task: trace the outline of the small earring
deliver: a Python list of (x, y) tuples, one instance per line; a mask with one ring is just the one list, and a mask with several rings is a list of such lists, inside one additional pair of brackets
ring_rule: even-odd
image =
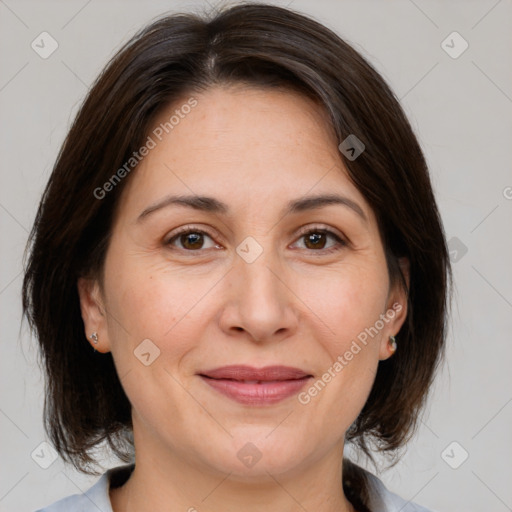
[(396, 337), (394, 336), (390, 336), (389, 338), (388, 347), (389, 345), (389, 350), (393, 353), (395, 352), (397, 348)]
[(97, 332), (93, 332), (90, 336), (91, 340), (92, 339), (94, 344), (97, 344), (98, 342), (98, 336)]

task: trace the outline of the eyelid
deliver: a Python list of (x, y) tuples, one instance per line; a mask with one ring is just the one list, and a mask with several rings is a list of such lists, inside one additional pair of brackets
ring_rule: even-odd
[(195, 232), (205, 234), (215, 241), (216, 238), (222, 238), (220, 235), (212, 233), (209, 229), (202, 226), (191, 224), (189, 225), (181, 226), (164, 237), (164, 244), (169, 244), (171, 240), (172, 240), (182, 234), (190, 232)]
[(337, 230), (328, 225), (316, 224), (314, 223), (303, 226), (299, 229), (298, 236), (301, 236), (315, 230), (327, 232), (337, 236), (341, 239), (348, 242), (347, 237)]

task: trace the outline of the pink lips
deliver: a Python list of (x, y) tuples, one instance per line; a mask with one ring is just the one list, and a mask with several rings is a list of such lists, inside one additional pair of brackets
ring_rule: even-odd
[(268, 366), (260, 369), (242, 365), (232, 365), (202, 372), (198, 374), (206, 383), (219, 392), (240, 403), (248, 405), (262, 405), (273, 404), (297, 393), (312, 376), (297, 368), (282, 366)]

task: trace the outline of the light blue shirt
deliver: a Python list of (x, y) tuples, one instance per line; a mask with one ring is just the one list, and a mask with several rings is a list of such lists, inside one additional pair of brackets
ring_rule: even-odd
[[(71, 495), (35, 512), (113, 512), (109, 496), (109, 491), (111, 479), (114, 474), (118, 475), (124, 471), (131, 469), (134, 465), (126, 465), (111, 469), (104, 473), (98, 481), (88, 490), (84, 493)], [(371, 512), (436, 512), (411, 502), (409, 502), (401, 498), (387, 489), (379, 478), (369, 472), (365, 471), (369, 485), (370, 502), (367, 505)]]

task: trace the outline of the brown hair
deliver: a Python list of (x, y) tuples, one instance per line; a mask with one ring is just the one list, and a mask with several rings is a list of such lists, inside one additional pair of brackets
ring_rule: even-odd
[(356, 160), (341, 157), (350, 176), (377, 216), (391, 280), (406, 285), (397, 260), (405, 255), (410, 263), (407, 318), (398, 336), (399, 349), (392, 358), (380, 362), (375, 382), (365, 406), (345, 436), (369, 456), (371, 443), (379, 450), (392, 453), (409, 440), (443, 352), (448, 302), (448, 286), (451, 273), (445, 239), (424, 156), (400, 104), (382, 78), (362, 56), (328, 28), (297, 12), (272, 5), (244, 3), (231, 7), (211, 17), (192, 14), (177, 14), (160, 18), (140, 31), (112, 58), (91, 89), (77, 115), (60, 152), (40, 204), (30, 238), (30, 252), (23, 285), (23, 309), (39, 340), (47, 377), (44, 426), (60, 455), (86, 473), (94, 460), (90, 451), (104, 440), (123, 461), (131, 456), (131, 407), (118, 378), (111, 355), (95, 353), (85, 340), (77, 290), (77, 278), (84, 275), (100, 275), (108, 246), (113, 215), (129, 175), (100, 200), (94, 194), (144, 142), (156, 114), (183, 95), (203, 91), (217, 84), (243, 84), (252, 86), (290, 88), (314, 99), (327, 114), (340, 143), (353, 133), (365, 144), (366, 149)]

